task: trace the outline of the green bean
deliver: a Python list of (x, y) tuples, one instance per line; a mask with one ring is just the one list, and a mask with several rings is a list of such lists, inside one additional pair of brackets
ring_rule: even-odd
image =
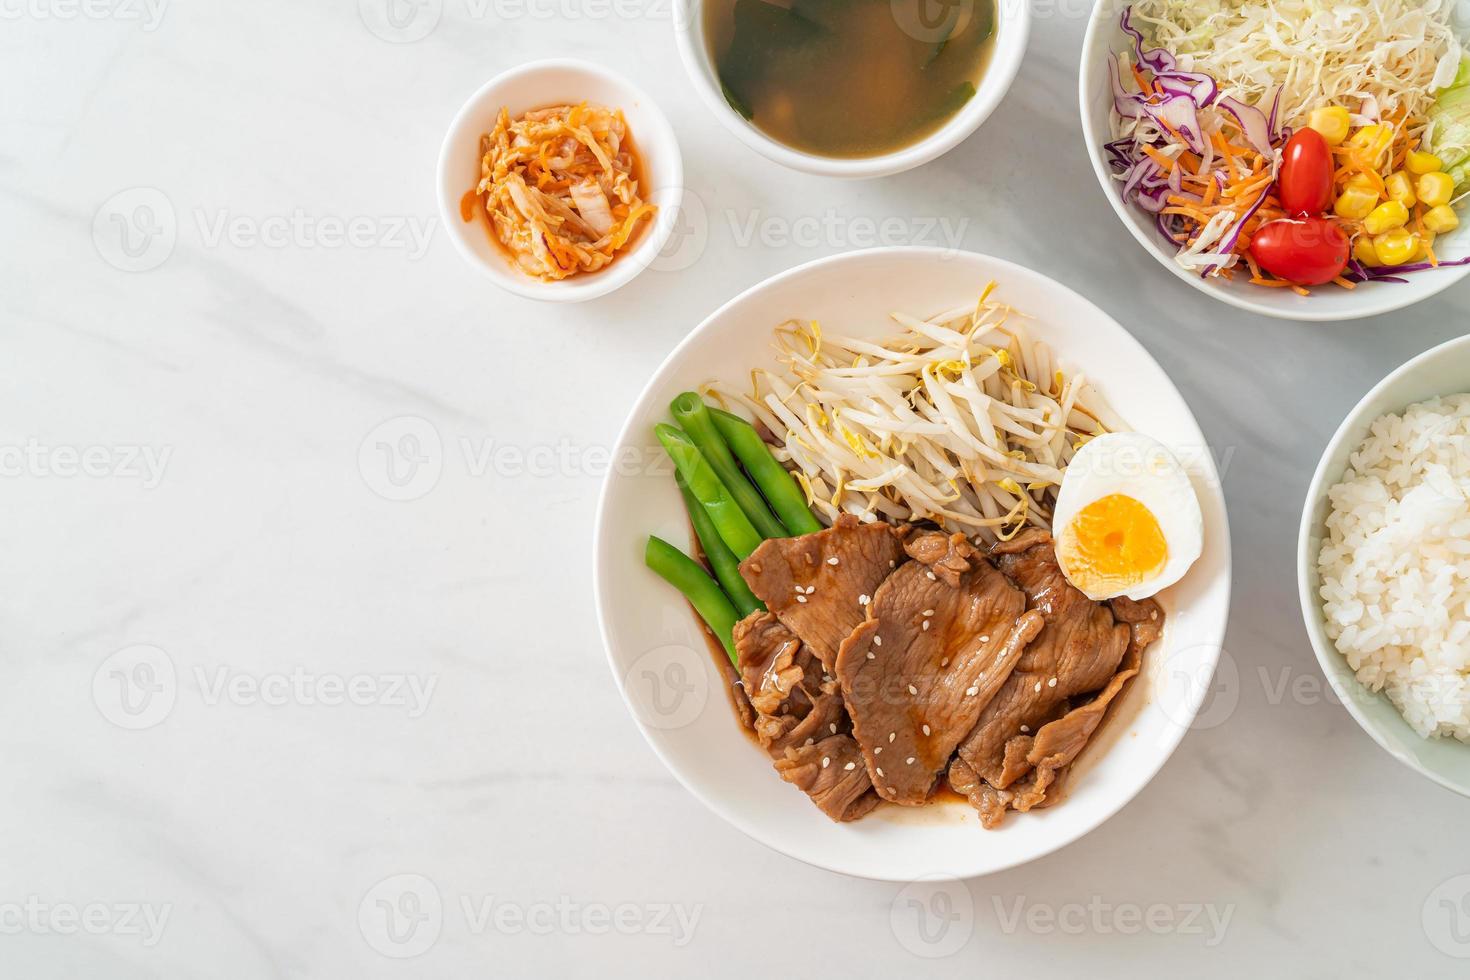
[(682, 476), (676, 472), (675, 479), (683, 496), (690, 519), (702, 549), (719, 583), (742, 617), (767, 608), (751, 591), (740, 573), (738, 560), (720, 537), (707, 513), (690, 491)]
[(684, 392), (674, 399), (670, 407), (672, 415), (702, 454), (748, 518), (763, 538), (788, 537), (788, 533), (779, 520), (773, 515), (759, 492), (741, 472), (725, 441), (716, 428), (707, 405), (695, 392)]
[(681, 592), (692, 605), (724, 647), (732, 662), (739, 665), (733, 642), (733, 628), (738, 619), (734, 605), (699, 564), (668, 543), (655, 536), (650, 536), (645, 549), (645, 564)]
[(769, 502), (788, 530), (795, 536), (823, 530), (823, 526), (808, 509), (805, 495), (797, 481), (777, 460), (751, 424), (728, 412), (713, 408), (710, 413), (720, 434)]
[(700, 451), (681, 429), (662, 422), (655, 427), (657, 437), (674, 462), (693, 495), (707, 513), (719, 535), (739, 559), (743, 559), (751, 554), (763, 540)]

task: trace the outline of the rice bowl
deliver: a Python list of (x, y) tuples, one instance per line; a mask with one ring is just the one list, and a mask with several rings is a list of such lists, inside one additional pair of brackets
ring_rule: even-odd
[(1470, 742), (1470, 535), (1470, 473), (1464, 464), (1470, 440), (1470, 395), (1459, 394), (1412, 405), (1401, 414), (1386, 414), (1373, 422), (1368, 439), (1352, 454), (1345, 478), (1327, 493), (1332, 507), (1318, 561), (1327, 634), (1369, 690), (1383, 690), (1420, 737), (1450, 736)]

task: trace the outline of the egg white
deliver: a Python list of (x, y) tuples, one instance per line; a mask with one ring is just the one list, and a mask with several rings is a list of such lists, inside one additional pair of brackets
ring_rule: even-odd
[(1058, 539), (1081, 510), (1101, 498), (1117, 493), (1135, 499), (1146, 508), (1157, 522), (1167, 545), (1167, 558), (1162, 570), (1128, 589), (1100, 594), (1089, 592), (1084, 583), (1071, 582), (1092, 599), (1101, 600), (1123, 595), (1135, 601), (1150, 597), (1180, 580), (1201, 553), (1203, 542), (1203, 522), (1201, 509), (1188, 475), (1181, 464), (1163, 444), (1142, 433), (1122, 432), (1101, 435), (1082, 445), (1065, 470), (1053, 516), (1053, 535)]

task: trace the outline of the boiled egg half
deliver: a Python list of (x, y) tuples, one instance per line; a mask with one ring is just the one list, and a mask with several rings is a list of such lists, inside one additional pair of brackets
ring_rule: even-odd
[(1096, 436), (1079, 449), (1064, 472), (1053, 517), (1053, 534), (1058, 564), (1069, 582), (1094, 601), (1123, 596), (1136, 600), (1150, 597), (1178, 581), (1201, 554), (1203, 534), (1202, 511), (1186, 471), (1171, 452), (1155, 439), (1139, 433), (1121, 432)]

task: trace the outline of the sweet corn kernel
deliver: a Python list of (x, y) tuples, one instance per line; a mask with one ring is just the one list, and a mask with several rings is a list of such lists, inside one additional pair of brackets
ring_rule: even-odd
[(1417, 182), (1417, 192), (1419, 200), (1431, 208), (1448, 204), (1453, 196), (1454, 186), (1454, 179), (1444, 172), (1436, 171), (1421, 175)]
[(1337, 199), (1333, 206), (1334, 213), (1343, 218), (1353, 220), (1363, 220), (1374, 210), (1379, 200), (1377, 193), (1353, 187), (1347, 187)]
[(1420, 244), (1413, 234), (1402, 228), (1397, 228), (1376, 236), (1373, 240), (1373, 246), (1380, 266), (1394, 266), (1401, 265), (1411, 260)]
[(1363, 190), (1373, 194), (1376, 202), (1379, 196), (1379, 184), (1365, 173), (1355, 173), (1347, 179), (1344, 186), (1348, 188), (1354, 188)]
[(1360, 235), (1354, 244), (1353, 255), (1356, 260), (1366, 266), (1376, 266), (1380, 264), (1378, 257), (1371, 238), (1365, 235)]
[(1407, 223), (1409, 215), (1407, 208), (1401, 203), (1397, 201), (1388, 201), (1374, 208), (1363, 221), (1364, 228), (1367, 233), (1377, 236), (1394, 229), (1403, 227)]
[(1361, 128), (1352, 136), (1350, 141), (1352, 145), (1368, 150), (1370, 156), (1376, 156), (1388, 148), (1393, 139), (1393, 128), (1380, 124), (1371, 124)]
[(1422, 151), (1410, 151), (1406, 157), (1406, 168), (1411, 173), (1420, 175), (1443, 170), (1442, 160), (1434, 154)]
[(1455, 211), (1448, 205), (1438, 205), (1425, 213), (1422, 220), (1424, 226), (1427, 230), (1436, 234), (1448, 233), (1459, 226), (1459, 218)]
[(1339, 106), (1325, 106), (1312, 110), (1309, 116), (1308, 127), (1318, 131), (1329, 146), (1338, 146), (1348, 137), (1350, 126), (1350, 118), (1347, 110)]
[(1389, 199), (1398, 202), (1409, 208), (1413, 207), (1417, 201), (1413, 181), (1408, 173), (1400, 171), (1389, 176), (1385, 181)]

